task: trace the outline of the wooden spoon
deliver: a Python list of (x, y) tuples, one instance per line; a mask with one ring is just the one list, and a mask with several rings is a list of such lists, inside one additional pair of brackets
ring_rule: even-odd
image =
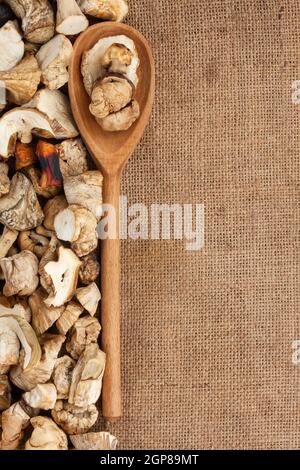
[[(69, 71), (69, 94), (74, 117), (81, 135), (91, 155), (104, 177), (104, 203), (113, 205), (118, 216), (119, 213), (120, 180), (125, 164), (139, 142), (149, 120), (154, 98), (155, 82), (155, 73), (154, 62), (150, 46), (146, 39), (136, 30), (128, 25), (109, 22), (93, 25), (79, 36), (74, 45), (73, 59)], [(90, 98), (85, 90), (80, 70), (83, 52), (92, 48), (99, 39), (115, 35), (126, 35), (134, 41), (140, 60), (140, 66), (138, 71), (139, 81), (136, 92), (136, 98), (139, 103), (141, 111), (140, 117), (128, 131), (116, 132), (104, 132), (89, 111)], [(120, 258), (119, 217), (116, 218), (117, 234), (116, 239), (106, 239), (101, 242), (101, 290), (102, 298), (101, 305), (102, 347), (107, 356), (102, 392), (102, 406), (103, 416), (110, 422), (116, 421), (121, 415), (121, 379), (120, 356)]]

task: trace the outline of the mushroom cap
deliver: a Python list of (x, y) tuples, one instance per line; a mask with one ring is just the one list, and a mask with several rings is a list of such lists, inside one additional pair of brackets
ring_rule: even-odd
[(97, 81), (93, 87), (91, 98), (91, 103), (89, 107), (91, 113), (97, 118), (104, 118), (110, 114), (119, 111), (128, 105), (132, 100), (134, 88), (130, 82), (125, 78), (121, 76), (113, 74), (110, 75), (99, 81)]
[(31, 423), (34, 429), (31, 436), (27, 441), (25, 445), (25, 450), (68, 450), (68, 444), (67, 437), (63, 431), (55, 424), (53, 420), (47, 417), (42, 416), (38, 416), (31, 419)]
[(117, 438), (108, 432), (93, 432), (89, 433), (76, 435), (71, 435), (70, 439), (76, 450), (116, 450), (117, 448), (118, 442)]
[(98, 411), (95, 405), (90, 405), (86, 407), (81, 407), (75, 406), (63, 401), (58, 400), (51, 414), (54, 420), (66, 433), (71, 434), (79, 434), (86, 433), (95, 423), (98, 417)]
[(103, 130), (112, 132), (128, 130), (132, 125), (140, 116), (140, 109), (139, 105), (137, 101), (133, 99), (126, 107), (119, 111), (111, 114), (102, 119), (97, 119), (97, 121), (103, 129)]
[(9, 297), (16, 294), (23, 296), (31, 295), (37, 287), (39, 282), (38, 273), (38, 266), (39, 266), (37, 257), (31, 252), (27, 250), (25, 250), (11, 257), (3, 258), (0, 261), (0, 265), (2, 269), (6, 283), (3, 289), (3, 292), (5, 296)]
[(139, 64), (139, 59), (135, 45), (131, 39), (124, 35), (117, 35), (101, 39), (88, 51), (83, 54), (81, 69), (84, 85), (88, 94), (91, 96), (92, 90), (94, 85), (98, 79), (102, 79), (107, 73), (107, 68), (102, 64), (102, 60), (109, 47), (115, 44), (119, 44), (125, 46), (132, 54), (131, 64), (126, 68), (126, 72), (124, 74), (134, 85), (136, 87), (138, 83), (137, 71)]
[(101, 19), (106, 20), (120, 22), (125, 18), (128, 12), (128, 4), (126, 0), (78, 0), (78, 3), (84, 13)]

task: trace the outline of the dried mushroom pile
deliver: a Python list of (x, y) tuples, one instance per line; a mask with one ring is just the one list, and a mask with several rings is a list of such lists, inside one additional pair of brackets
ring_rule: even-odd
[[(100, 395), (106, 357), (97, 344), (101, 328), (97, 315), (101, 296), (98, 288), (99, 266), (96, 253), (98, 242), (96, 228), (102, 214), (102, 174), (90, 167), (87, 152), (79, 136), (72, 116), (65, 86), (68, 81), (68, 68), (72, 55), (74, 37), (89, 26), (87, 15), (105, 20), (123, 21), (128, 9), (126, 0), (70, 0), (0, 0), (0, 79), (6, 91), (7, 104), (0, 104), (0, 220), (2, 233), (0, 237), (0, 375), (1, 449), (53, 450), (80, 449), (116, 449), (117, 439), (105, 432), (88, 432), (99, 416), (96, 404)], [(139, 115), (139, 108), (134, 96), (139, 62), (134, 44), (124, 36), (102, 40), (85, 55), (82, 68), (86, 88), (91, 97), (91, 111), (105, 130), (127, 129)]]

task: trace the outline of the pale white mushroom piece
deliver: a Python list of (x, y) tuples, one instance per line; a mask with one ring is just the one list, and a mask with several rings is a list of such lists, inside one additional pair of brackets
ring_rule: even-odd
[(65, 340), (65, 336), (59, 335), (45, 334), (39, 339), (42, 351), (42, 355), (35, 367), (33, 367), (29, 370), (23, 370), (21, 366), (13, 366), (10, 370), (10, 378), (13, 384), (25, 391), (29, 391), (39, 384), (48, 382), (51, 377), (55, 363), (61, 348)]
[(138, 69), (140, 63), (137, 51), (134, 43), (131, 39), (124, 35), (120, 35), (118, 36), (113, 36), (100, 39), (90, 50), (83, 53), (81, 69), (84, 85), (88, 94), (91, 96), (93, 87), (97, 80), (102, 79), (108, 72), (121, 73), (136, 87), (138, 83), (137, 69)]
[(53, 420), (47, 417), (42, 416), (38, 416), (31, 419), (31, 423), (34, 429), (31, 436), (27, 441), (25, 445), (25, 450), (68, 450), (68, 442), (66, 434), (55, 424)]
[(76, 450), (116, 450), (117, 448), (118, 442), (117, 438), (108, 432), (92, 432), (84, 434), (72, 435), (71, 434), (70, 439)]
[(0, 72), (0, 81), (5, 85), (7, 100), (10, 102), (18, 105), (22, 105), (30, 101), (36, 92), (39, 84), (40, 83), (41, 73), (37, 60), (32, 54), (25, 54), (24, 58), (13, 68), (7, 71)]
[(101, 294), (97, 285), (94, 281), (93, 283), (92, 283), (85, 287), (79, 288), (77, 289), (75, 294), (79, 302), (90, 315), (93, 316), (96, 314), (98, 307), (99, 302), (101, 298)]
[(84, 351), (80, 357), (74, 369), (73, 373), (68, 402), (76, 406), (82, 407), (86, 407), (97, 402), (101, 393), (102, 385), (102, 380), (105, 368), (106, 356), (104, 352), (100, 350), (97, 343), (92, 343), (87, 345)]
[(0, 222), (12, 230), (17, 230), (19, 231), (31, 229), (41, 224), (43, 220), (44, 215), (32, 185), (29, 179), (24, 174), (17, 172), (12, 179), (9, 193), (0, 198)]
[(86, 256), (97, 248), (98, 242), (97, 224), (98, 224), (96, 217), (87, 209), (81, 206), (75, 205), (70, 205), (69, 207), (59, 212), (55, 218), (54, 223), (55, 231), (58, 238), (63, 241), (68, 241), (72, 243), (71, 246), (72, 250), (80, 257)]
[(66, 35), (76, 35), (85, 30), (86, 30), (89, 25), (89, 22), (76, 2), (76, 0), (57, 0), (56, 32)]
[(25, 105), (24, 107), (34, 108), (42, 113), (47, 117), (51, 127), (51, 129), (56, 139), (65, 139), (77, 137), (78, 133), (73, 117), (68, 97), (58, 90), (52, 90), (45, 88), (38, 91), (30, 102)]
[(39, 44), (42, 44), (50, 40), (54, 33), (55, 28), (54, 23), (54, 15), (53, 10), (48, 0), (4, 0), (10, 7), (17, 17), (22, 20), (22, 28), (25, 37), (28, 41)]
[(49, 230), (54, 231), (55, 229), (54, 224), (54, 220), (57, 214), (62, 210), (68, 207), (68, 204), (66, 198), (62, 195), (58, 195), (48, 201), (43, 208), (43, 210), (45, 217), (44, 222), (44, 226)]
[(9, 376), (0, 374), (0, 410), (1, 412), (9, 408), (11, 404), (11, 389), (8, 377)]
[(73, 52), (73, 48), (72, 44), (68, 38), (61, 34), (54, 37), (48, 42), (41, 47), (36, 55), (36, 58), (42, 72), (42, 81), (50, 90), (59, 89), (68, 82), (69, 78), (68, 68), (70, 64)]
[(88, 170), (87, 155), (87, 151), (80, 137), (75, 139), (69, 139), (62, 142), (56, 145), (56, 148), (59, 154), (60, 162), (60, 167), (63, 177), (80, 175)]
[(65, 401), (58, 400), (54, 408), (51, 413), (53, 419), (66, 433), (71, 434), (76, 434), (85, 433), (94, 425), (97, 420), (98, 416), (98, 411), (95, 405), (91, 405), (84, 407), (79, 407), (72, 405)]
[(134, 92), (134, 88), (130, 82), (127, 79), (120, 75), (111, 74), (94, 84), (91, 96), (91, 103), (89, 107), (91, 113), (98, 119), (102, 119), (112, 113), (117, 112), (124, 108), (131, 102)]
[(81, 263), (79, 259), (72, 250), (60, 246), (58, 261), (49, 262), (44, 268), (46, 273), (51, 277), (54, 288), (54, 294), (49, 296), (45, 301), (46, 305), (50, 306), (59, 307), (71, 300), (76, 290), (79, 270)]
[(34, 388), (28, 392), (24, 393), (23, 396), (24, 401), (34, 409), (49, 410), (53, 409), (57, 400), (57, 393), (55, 385), (51, 383), (44, 384), (39, 384)]
[[(6, 322), (0, 321), (0, 363), (7, 366), (14, 365), (18, 364), (19, 360), (20, 347), (20, 343), (16, 334), (14, 331), (6, 327)], [(4, 327), (3, 325), (4, 322)]]
[(0, 261), (0, 265), (3, 272), (6, 283), (3, 289), (3, 292), (5, 296), (9, 297), (13, 295), (27, 296), (32, 294), (39, 284), (38, 271), (39, 263), (37, 257), (29, 251), (23, 251), (9, 258), (2, 258)]
[(67, 305), (63, 313), (60, 318), (56, 321), (56, 326), (60, 334), (66, 335), (66, 334), (71, 328), (75, 323), (84, 310), (84, 308), (79, 304), (76, 302), (72, 301), (67, 304)]
[(55, 322), (62, 314), (64, 310), (64, 306), (60, 307), (54, 307), (46, 305), (45, 301), (48, 295), (42, 290), (44, 289), (38, 288), (29, 298), (29, 304), (31, 309), (32, 315), (32, 326), (38, 336), (46, 332)]
[(35, 134), (41, 137), (50, 138), (56, 137), (48, 119), (44, 114), (35, 109), (19, 107), (7, 112), (0, 118), (0, 156), (7, 158), (14, 154), (17, 138), (23, 143), (30, 143), (32, 140), (32, 134)]
[(66, 349), (73, 358), (77, 360), (83, 352), (88, 344), (95, 343), (97, 342), (101, 329), (100, 323), (95, 317), (85, 316), (78, 319), (75, 323), (70, 332), (69, 338), (66, 344)]
[(9, 250), (15, 242), (18, 236), (18, 231), (6, 227), (5, 226), (2, 234), (0, 238), (0, 259), (4, 258), (7, 254)]
[(124, 20), (128, 12), (128, 4), (127, 0), (78, 0), (77, 2), (82, 10), (85, 14), (99, 18), (105, 20), (120, 22)]
[(2, 433), (0, 444), (0, 450), (14, 450), (18, 449), (20, 442), (23, 437), (23, 430), (28, 427), (30, 423), (30, 419), (34, 412), (31, 408), (21, 401), (15, 403), (2, 413), (1, 421)]
[(126, 107), (119, 111), (111, 114), (102, 119), (96, 119), (99, 124), (103, 130), (112, 132), (128, 130), (132, 125), (140, 116), (140, 108), (138, 103), (136, 100), (132, 100)]
[(0, 197), (8, 193), (10, 188), (10, 180), (8, 176), (9, 167), (8, 167), (7, 163), (3, 162), (0, 162)]
[(52, 379), (57, 391), (57, 399), (68, 399), (71, 382), (73, 370), (76, 364), (76, 362), (69, 356), (65, 355), (64, 357), (58, 358), (55, 364), (54, 371), (53, 369)]
[(63, 181), (65, 195), (69, 204), (79, 205), (91, 211), (99, 222), (102, 215), (102, 195), (103, 177), (100, 171), (94, 171), (88, 171), (76, 176), (70, 176), (64, 177), (64, 183)]
[(19, 29), (17, 21), (8, 21), (5, 25), (0, 28), (0, 48), (1, 52), (0, 57), (0, 71), (6, 71), (11, 69), (17, 65), (21, 60), (24, 54), (25, 47)]

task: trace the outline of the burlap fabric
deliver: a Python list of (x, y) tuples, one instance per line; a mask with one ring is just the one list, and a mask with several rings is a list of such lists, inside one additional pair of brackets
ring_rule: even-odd
[(132, 0), (128, 23), (140, 29), (152, 43), (157, 67), (157, 92), (153, 117), (144, 139), (132, 158), (124, 176), (123, 191), (130, 203), (141, 202), (149, 205), (154, 202), (204, 203), (206, 214), (206, 246), (201, 252), (188, 253), (180, 241), (125, 241), (122, 246), (122, 339), (124, 418), (113, 430), (120, 440), (120, 448), (135, 449), (163, 448), (170, 449), (253, 449), (298, 448), (300, 444), (300, 368), (292, 364), (292, 340), (300, 339), (299, 304), (299, 197), (300, 107), (292, 103), (292, 82), (300, 78), (300, 0)]

